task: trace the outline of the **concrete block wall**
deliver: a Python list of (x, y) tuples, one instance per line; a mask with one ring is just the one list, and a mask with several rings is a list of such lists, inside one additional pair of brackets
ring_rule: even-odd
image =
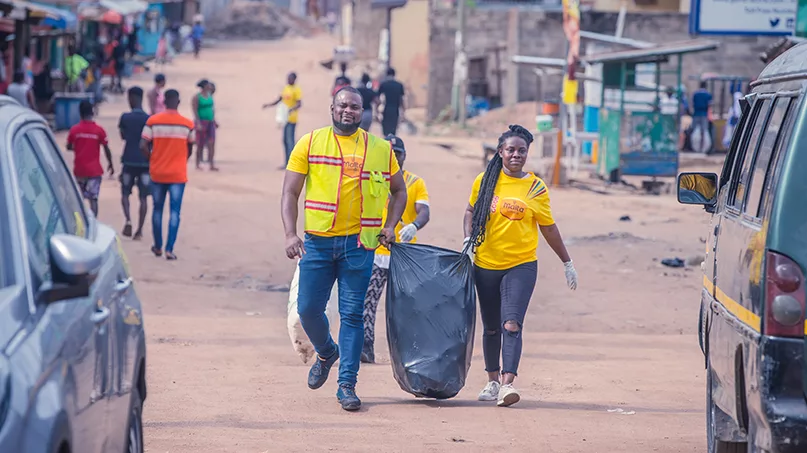
[[(518, 10), (516, 26), (507, 11), (495, 9), (472, 9), (467, 18), (468, 53), (472, 53), (504, 41), (508, 42), (507, 61), (515, 54), (535, 56), (561, 58), (565, 56), (566, 44), (562, 29), (562, 17), (560, 12), (548, 12), (536, 10)], [(720, 42), (722, 46), (716, 51), (699, 53), (684, 56), (683, 77), (709, 72), (754, 77), (765, 67), (757, 55), (774, 42), (777, 38), (750, 36), (707, 37)], [(429, 98), (427, 105), (427, 117), (432, 120), (450, 103), (453, 76), (454, 40), (456, 25), (456, 12), (452, 9), (432, 8), (430, 22)], [(688, 33), (688, 15), (679, 13), (628, 13), (623, 36), (634, 39), (662, 43), (691, 39)], [(504, 100), (520, 101), (536, 100), (538, 96), (536, 76), (530, 67), (511, 65), (506, 68), (517, 73), (517, 77), (511, 77), (504, 88)], [(613, 34), (616, 28), (617, 12), (584, 12), (581, 29), (606, 34)], [(542, 81), (545, 98), (558, 98), (561, 82), (560, 77), (551, 77)], [(515, 40), (507, 28), (512, 26), (519, 28)], [(516, 96), (508, 96), (508, 90), (515, 91)]]

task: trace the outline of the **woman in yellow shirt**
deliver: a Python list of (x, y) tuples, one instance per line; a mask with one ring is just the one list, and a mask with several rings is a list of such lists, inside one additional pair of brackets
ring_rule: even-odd
[(567, 283), (571, 290), (577, 288), (577, 273), (552, 216), (547, 188), (541, 178), (523, 170), (533, 135), (521, 126), (513, 125), (499, 137), (498, 152), (490, 161), (485, 172), (476, 178), (464, 219), (464, 251), (472, 255), (475, 266), (475, 280), (483, 325), (483, 351), (489, 382), (477, 397), (481, 401), (498, 401), (498, 406), (509, 406), (519, 401), (520, 396), (513, 386), (522, 350), (522, 329), (525, 316), (537, 277), (537, 250), (539, 229), (549, 245), (564, 264)]

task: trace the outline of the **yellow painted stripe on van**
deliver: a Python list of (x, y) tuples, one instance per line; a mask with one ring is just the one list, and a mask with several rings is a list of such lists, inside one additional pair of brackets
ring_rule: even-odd
[[(720, 288), (715, 286), (708, 276), (703, 275), (703, 285), (709, 293), (714, 293), (716, 298), (727, 310), (744, 323), (758, 333), (761, 333), (761, 322), (760, 317), (735, 301), (724, 293)], [(806, 337), (807, 335), (807, 322), (805, 322), (804, 331)]]

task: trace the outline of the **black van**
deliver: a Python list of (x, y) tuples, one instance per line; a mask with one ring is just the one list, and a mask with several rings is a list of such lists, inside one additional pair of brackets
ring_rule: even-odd
[(807, 105), (804, 101), (807, 84), (807, 43), (786, 51), (765, 68), (742, 103), (742, 115), (732, 141), (720, 176), (708, 173), (682, 173), (678, 179), (678, 199), (681, 203), (703, 205), (712, 216), (706, 250), (698, 340), (704, 353), (707, 379), (707, 436), (709, 453), (770, 452), (807, 452), (807, 377), (805, 312), (807, 256)]

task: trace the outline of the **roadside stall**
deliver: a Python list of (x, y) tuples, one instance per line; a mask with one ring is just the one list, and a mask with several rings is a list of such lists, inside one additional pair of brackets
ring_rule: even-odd
[[(676, 99), (682, 99), (682, 61), (685, 54), (714, 50), (720, 45), (716, 41), (692, 40), (646, 48), (603, 53), (584, 57), (585, 64), (603, 64), (603, 84), (599, 128), (599, 155), (597, 159), (597, 175), (613, 182), (621, 181), (621, 176), (643, 176), (653, 178), (643, 183), (644, 189), (655, 191), (659, 185), (657, 178), (677, 176), (678, 170), (678, 141), (681, 118), (679, 114), (662, 114), (661, 105), (663, 88), (662, 77), (666, 75), (667, 86), (672, 86), (677, 94)], [(638, 84), (637, 80), (649, 72), (655, 80), (652, 84)]]

